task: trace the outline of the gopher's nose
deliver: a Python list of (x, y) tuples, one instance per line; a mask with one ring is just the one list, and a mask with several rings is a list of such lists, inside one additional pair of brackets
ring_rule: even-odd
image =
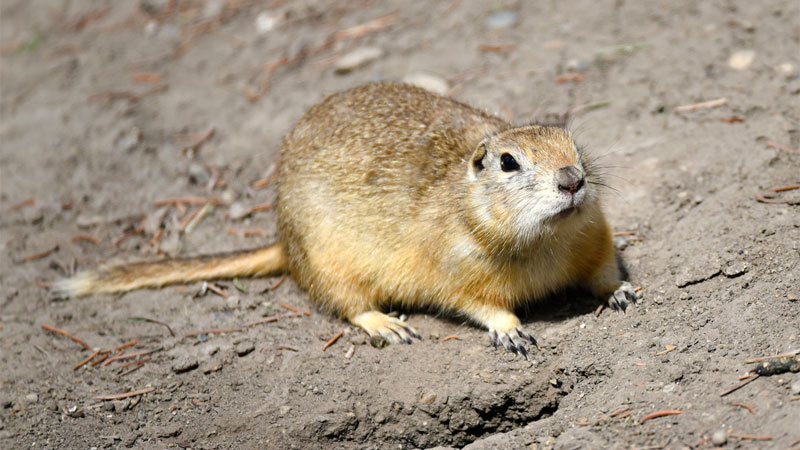
[(566, 166), (559, 169), (556, 174), (556, 180), (561, 191), (574, 194), (582, 188), (584, 184), (584, 179), (582, 171), (575, 166)]

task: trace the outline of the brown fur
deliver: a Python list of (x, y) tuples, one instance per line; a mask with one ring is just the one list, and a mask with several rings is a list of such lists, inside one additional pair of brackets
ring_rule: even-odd
[[(67, 280), (63, 287), (75, 294), (117, 291), (211, 278), (258, 275), (286, 268), (319, 306), (393, 342), (408, 341), (417, 333), (405, 324), (378, 311), (389, 302), (406, 307), (434, 307), (465, 315), (491, 330), (493, 342), (524, 353), (523, 342), (530, 337), (520, 330), (513, 308), (571, 284), (585, 284), (598, 295), (614, 297), (625, 285), (620, 281), (609, 230), (602, 213), (592, 167), (563, 128), (534, 126), (512, 128), (508, 123), (450, 99), (411, 86), (378, 82), (330, 96), (308, 111), (283, 141), (278, 188), (280, 244), (238, 255), (121, 266)], [(559, 217), (565, 200), (554, 181), (554, 171), (569, 165), (580, 167), (587, 181), (581, 202), (571, 216)], [(508, 174), (498, 168), (502, 153), (511, 153), (524, 168)]]

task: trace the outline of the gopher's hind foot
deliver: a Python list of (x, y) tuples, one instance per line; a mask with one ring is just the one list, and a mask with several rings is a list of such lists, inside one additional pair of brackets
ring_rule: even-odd
[(349, 318), (349, 321), (354, 325), (363, 329), (372, 337), (378, 336), (382, 337), (392, 344), (404, 343), (409, 344), (413, 343), (413, 339), (423, 340), (415, 329), (410, 326), (405, 322), (377, 311), (368, 311)]
[(620, 310), (624, 312), (627, 308), (629, 302), (634, 304), (638, 302), (638, 298), (632, 285), (625, 280), (610, 296), (608, 299), (608, 303), (611, 308), (618, 311)]

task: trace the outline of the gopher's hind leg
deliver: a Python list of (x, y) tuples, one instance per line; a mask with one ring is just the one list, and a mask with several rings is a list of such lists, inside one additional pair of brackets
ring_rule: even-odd
[(368, 311), (347, 318), (352, 324), (365, 330), (371, 337), (380, 336), (387, 340), (391, 344), (403, 343), (410, 344), (413, 342), (412, 338), (422, 340), (422, 337), (410, 326), (405, 322), (378, 311)]

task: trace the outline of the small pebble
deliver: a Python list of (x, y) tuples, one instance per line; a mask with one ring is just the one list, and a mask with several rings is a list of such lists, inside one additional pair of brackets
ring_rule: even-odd
[(204, 165), (199, 164), (195, 163), (191, 163), (188, 168), (189, 178), (190, 182), (196, 184), (201, 185), (205, 185), (209, 182), (210, 176), (209, 172)]
[(232, 220), (239, 220), (249, 215), (250, 210), (240, 203), (238, 202), (233, 202), (229, 208), (228, 214)]
[(366, 338), (363, 334), (359, 333), (354, 335), (350, 338), (350, 343), (354, 345), (362, 345), (366, 344)]
[(800, 394), (800, 379), (799, 379), (793, 383), (790, 388), (790, 390), (793, 395), (797, 395)]
[(441, 95), (445, 95), (449, 90), (449, 85), (447, 81), (441, 77), (427, 72), (414, 72), (408, 74), (402, 78), (402, 82), (420, 87), (434, 93)]
[(223, 368), (223, 364), (222, 360), (217, 358), (212, 358), (203, 362), (203, 374), (207, 374), (219, 371)]
[(256, 30), (258, 34), (263, 34), (268, 32), (275, 28), (280, 21), (280, 17), (276, 15), (271, 14), (265, 11), (263, 11), (257, 15), (256, 20)]
[(187, 356), (184, 356), (179, 358), (173, 363), (172, 368), (173, 372), (178, 374), (187, 372), (195, 369), (199, 366), (198, 359)]
[(246, 340), (235, 344), (234, 349), (237, 355), (241, 357), (246, 355), (250, 353), (255, 349), (255, 345), (252, 341)]
[(749, 270), (749, 266), (746, 262), (742, 261), (735, 261), (726, 266), (722, 270), (723, 274), (727, 277), (734, 277), (742, 275)]
[(628, 243), (627, 239), (623, 236), (617, 236), (613, 238), (613, 242), (616, 249), (621, 251), (628, 247)]
[(436, 400), (437, 396), (436, 394), (432, 392), (428, 392), (421, 395), (419, 399), (419, 402), (423, 404), (430, 404), (434, 402)]
[(230, 295), (229, 297), (225, 299), (226, 306), (230, 309), (234, 309), (238, 308), (240, 304), (240, 300), (239, 296), (235, 295)]
[(133, 128), (124, 133), (122, 133), (116, 138), (115, 143), (115, 147), (120, 151), (129, 151), (136, 147), (140, 141), (142, 133), (140, 129), (134, 126)]
[(38, 402), (39, 396), (38, 398), (38, 394), (34, 393), (30, 393), (25, 396), (25, 401), (28, 403), (34, 403)]
[(798, 71), (795, 65), (789, 62), (785, 62), (777, 65), (774, 68), (777, 73), (784, 76), (788, 79), (794, 78), (798, 76)]
[(518, 19), (518, 15), (514, 11), (506, 10), (493, 13), (487, 18), (486, 24), (488, 28), (493, 29), (498, 29), (507, 28), (513, 26), (517, 23)]
[(346, 74), (367, 64), (379, 58), (383, 55), (383, 50), (377, 47), (361, 47), (341, 57), (336, 63), (334, 68), (336, 74)]
[(565, 65), (566, 71), (571, 72), (582, 72), (586, 71), (589, 67), (589, 63), (585, 60), (579, 59), (569, 59)]
[(756, 55), (755, 51), (751, 50), (739, 50), (731, 55), (728, 61), (730, 67), (736, 70), (744, 70), (750, 67), (754, 61)]
[(10, 408), (12, 407), (14, 402), (13, 401), (12, 397), (7, 394), (3, 393), (0, 393), (0, 406), (3, 408)]
[(711, 441), (713, 445), (717, 446), (721, 446), (726, 444), (727, 440), (727, 433), (723, 430), (717, 430), (712, 434)]

